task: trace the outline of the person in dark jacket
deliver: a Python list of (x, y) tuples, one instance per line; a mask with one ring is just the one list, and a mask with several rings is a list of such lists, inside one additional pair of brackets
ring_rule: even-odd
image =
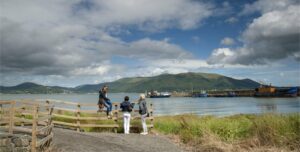
[(101, 109), (105, 106), (107, 110), (106, 112), (108, 117), (110, 118), (111, 117), (112, 105), (112, 104), (109, 98), (107, 96), (108, 88), (107, 84), (106, 86), (105, 84), (99, 92), (99, 97), (98, 104), (99, 110), (97, 111), (101, 111)]
[(146, 117), (148, 116), (148, 112), (147, 105), (145, 98), (145, 94), (141, 94), (139, 100), (138, 99), (139, 108), (139, 112), (141, 116), (141, 120), (143, 129), (143, 132), (140, 134), (144, 135), (147, 135), (148, 133), (146, 122)]
[(124, 101), (120, 104), (120, 108), (121, 108), (123, 113), (124, 127), (124, 132), (125, 134), (129, 134), (130, 130), (130, 120), (131, 116), (130, 112), (133, 110), (133, 106), (129, 101), (129, 97), (127, 96), (125, 96)]

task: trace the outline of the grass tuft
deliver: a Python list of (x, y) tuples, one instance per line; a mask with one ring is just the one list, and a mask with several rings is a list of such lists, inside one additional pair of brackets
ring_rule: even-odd
[(300, 149), (300, 116), (299, 113), (289, 114), (284, 115), (278, 114), (250, 115), (237, 115), (226, 117), (202, 116), (190, 115), (168, 116), (157, 117), (155, 121), (155, 129), (159, 132), (172, 135), (178, 135), (183, 143), (195, 145), (204, 145), (211, 148), (211, 143), (224, 146), (223, 149), (228, 149), (228, 144), (231, 144), (232, 148), (242, 147), (246, 149), (257, 147), (274, 147), (292, 150)]

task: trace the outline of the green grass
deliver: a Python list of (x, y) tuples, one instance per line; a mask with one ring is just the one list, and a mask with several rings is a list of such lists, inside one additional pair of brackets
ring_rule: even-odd
[(159, 117), (155, 118), (155, 130), (165, 134), (178, 135), (180, 139), (183, 143), (190, 143), (199, 144), (204, 141), (207, 136), (212, 136), (218, 139), (222, 142), (229, 143), (235, 143), (243, 141), (251, 141), (252, 139), (259, 143), (259, 145), (264, 146), (287, 147), (291, 150), (299, 148), (300, 142), (300, 116), (298, 112), (294, 114), (281, 115), (277, 114), (251, 115), (238, 115), (226, 117), (222, 117), (204, 116), (203, 117), (192, 115), (167, 116)]

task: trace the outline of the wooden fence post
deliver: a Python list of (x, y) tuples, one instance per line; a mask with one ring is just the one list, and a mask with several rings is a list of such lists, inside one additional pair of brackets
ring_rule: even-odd
[(151, 129), (154, 125), (153, 120), (153, 103), (150, 103), (151, 112), (150, 113), (149, 117), (151, 117), (150, 122), (151, 120), (151, 127), (152, 125)]
[(33, 115), (32, 124), (32, 137), (31, 148), (31, 152), (36, 152), (37, 136), (37, 132), (36, 134), (37, 129), (37, 125), (38, 111), (38, 105), (34, 105)]
[(0, 104), (0, 118), (1, 120), (4, 116), (3, 117), (4, 113), (4, 112), (2, 108), (2, 104)]
[(46, 102), (47, 105), (46, 110), (48, 113), (49, 115), (50, 110), (49, 105), (50, 107), (50, 103), (47, 99)]
[[(115, 118), (114, 117), (116, 125), (118, 125), (118, 110), (117, 112), (118, 108), (118, 106), (119, 105), (115, 104), (115, 114), (114, 112)], [(117, 133), (117, 127), (114, 127), (114, 132)]]
[(25, 104), (22, 104), (21, 107), (21, 120), (22, 118), (21, 126), (24, 126), (24, 121), (25, 117), (24, 113), (25, 109)]
[(14, 123), (14, 119), (15, 107), (15, 101), (12, 101), (11, 104), (10, 111), (9, 126), (9, 133), (13, 134)]
[(81, 107), (79, 103), (78, 103), (77, 107), (77, 111), (76, 115), (77, 119), (77, 132), (80, 132), (80, 109)]
[[(52, 115), (49, 113), (53, 111), (49, 111), (51, 110), (50, 105), (50, 101), (46, 100), (46, 107), (47, 115)], [(48, 118), (47, 123), (49, 126), (49, 121), (50, 121)], [(52, 108), (52, 110), (53, 110), (53, 109)], [(51, 118), (51, 120), (52, 120), (52, 119)]]

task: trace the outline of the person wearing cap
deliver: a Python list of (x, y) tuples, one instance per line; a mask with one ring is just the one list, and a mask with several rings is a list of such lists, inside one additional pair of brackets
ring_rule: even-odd
[(147, 105), (145, 98), (145, 94), (140, 94), (140, 97), (138, 101), (139, 109), (139, 114), (141, 115), (141, 119), (143, 130), (144, 131), (140, 134), (144, 135), (147, 135), (148, 133), (148, 131), (146, 123), (146, 117), (148, 116), (148, 112)]
[(124, 134), (129, 134), (130, 130), (130, 120), (131, 116), (130, 112), (131, 113), (133, 109), (133, 103), (132, 105), (129, 101), (129, 97), (127, 95), (126, 97), (125, 95), (124, 100), (120, 105), (120, 109), (121, 108), (123, 113), (124, 129)]

